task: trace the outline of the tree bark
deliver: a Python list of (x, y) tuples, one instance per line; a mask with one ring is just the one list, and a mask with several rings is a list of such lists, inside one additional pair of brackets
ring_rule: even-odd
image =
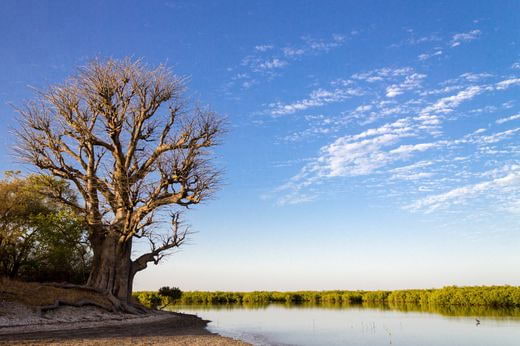
[(131, 252), (132, 248), (132, 238), (123, 243), (119, 238), (110, 234), (106, 236), (93, 236), (91, 240), (94, 254), (94, 259), (91, 272), (88, 281), (87, 286), (105, 291), (112, 294), (115, 297), (125, 303), (129, 303), (132, 292), (132, 283), (133, 279), (132, 270)]

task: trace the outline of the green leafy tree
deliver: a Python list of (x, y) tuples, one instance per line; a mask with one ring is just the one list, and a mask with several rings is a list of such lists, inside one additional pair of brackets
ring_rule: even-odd
[(175, 287), (174, 287), (164, 286), (166, 287), (161, 287), (157, 293), (161, 296), (166, 297), (173, 301), (180, 299), (182, 296), (182, 292), (179, 288)]
[(165, 287), (161, 287), (158, 291), (159, 296), (161, 296), (163, 304), (160, 308), (161, 309), (171, 304), (173, 304), (177, 301), (182, 297), (182, 292), (179, 288), (175, 287), (163, 286)]
[(41, 214), (34, 217), (34, 221), (37, 232), (35, 237), (37, 242), (36, 250), (31, 260), (23, 269), (20, 275), (23, 279), (44, 282), (42, 281), (66, 282), (82, 284), (86, 283), (90, 271), (92, 254), (87, 237), (87, 233), (84, 221), (81, 216), (75, 214), (72, 210), (66, 208), (57, 210), (45, 215)]
[(0, 250), (0, 274), (11, 278), (18, 277), (26, 280), (84, 282), (89, 269), (90, 257), (89, 245), (86, 241), (86, 228), (82, 216), (77, 214), (65, 203), (57, 202), (46, 197), (45, 190), (52, 186), (55, 191), (61, 191), (62, 199), (72, 203), (75, 199), (73, 191), (69, 189), (66, 183), (51, 177), (32, 175), (26, 178), (21, 177), (18, 172), (7, 172), (3, 180), (0, 180)]

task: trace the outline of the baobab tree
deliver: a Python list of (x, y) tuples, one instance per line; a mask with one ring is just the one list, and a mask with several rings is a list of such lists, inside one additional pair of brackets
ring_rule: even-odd
[[(89, 231), (89, 238), (93, 251), (93, 263), (87, 286), (110, 293), (128, 307), (135, 274), (147, 267), (150, 262), (157, 264), (169, 250), (179, 246), (184, 242), (189, 230), (181, 224), (180, 209), (199, 203), (209, 197), (218, 186), (219, 174), (212, 163), (212, 150), (223, 131), (222, 119), (207, 109), (189, 105), (185, 96), (185, 79), (176, 76), (166, 67), (149, 68), (139, 60), (122, 59), (93, 60), (62, 84), (52, 86), (45, 90), (36, 92), (36, 97), (17, 109), (20, 115), (20, 125), (17, 131), (18, 143), (16, 150), (20, 157), (47, 173), (70, 182), (82, 198), (76, 204), (61, 195), (62, 191), (50, 188), (48, 193), (84, 215)], [(132, 246), (134, 238), (147, 238), (150, 243), (150, 251), (139, 256), (132, 256)], [(171, 228), (167, 235), (160, 231), (159, 223), (164, 221), (165, 212), (170, 212)]]

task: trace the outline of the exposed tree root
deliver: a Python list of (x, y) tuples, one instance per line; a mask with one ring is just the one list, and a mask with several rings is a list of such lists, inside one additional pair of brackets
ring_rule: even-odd
[(92, 301), (86, 300), (81, 300), (77, 302), (71, 302), (60, 300), (56, 300), (54, 304), (52, 304), (44, 306), (40, 306), (39, 309), (40, 314), (50, 310), (56, 309), (61, 306), (72, 306), (77, 307), (90, 306), (94, 306), (110, 312), (115, 312), (115, 310), (113, 309), (109, 309), (106, 307), (100, 304), (98, 304)]
[(40, 283), (40, 285), (56, 287), (56, 288), (73, 289), (77, 289), (95, 292), (102, 294), (106, 294), (106, 291), (87, 286), (83, 285), (79, 285), (67, 283), (66, 283), (46, 282), (48, 283)]
[(56, 300), (54, 304), (43, 306), (39, 308), (41, 313), (42, 312), (58, 308), (60, 306), (66, 305), (78, 307), (85, 306), (95, 306), (111, 312), (115, 312), (135, 314), (136, 315), (149, 313), (153, 311), (140, 304), (126, 302), (119, 299), (109, 292), (87, 286), (64, 283), (42, 283), (42, 285), (55, 287), (57, 288), (74, 289), (94, 292), (101, 295), (107, 299), (110, 304), (109, 307), (103, 305), (87, 299), (82, 299), (77, 302), (73, 302), (61, 300)]

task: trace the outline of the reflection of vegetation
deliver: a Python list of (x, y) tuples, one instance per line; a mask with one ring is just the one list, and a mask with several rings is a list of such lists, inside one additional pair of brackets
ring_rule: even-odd
[[(273, 305), (274, 304), (279, 305), (278, 303), (268, 304), (251, 304), (247, 303), (239, 304), (234, 303), (230, 304), (176, 304), (170, 305), (164, 309), (172, 311), (177, 311), (185, 309), (190, 310), (206, 311), (215, 310), (235, 310), (239, 309), (254, 310), (261, 310)], [(299, 304), (280, 304), (283, 306), (292, 307)], [(314, 305), (315, 307), (319, 305)]]
[(520, 318), (520, 308), (495, 307), (477, 306), (460, 306), (452, 305), (448, 306), (428, 304), (400, 303), (373, 302), (367, 303), (357, 303), (353, 304), (345, 303), (316, 303), (305, 302), (301, 303), (281, 303), (259, 304), (244, 303), (240, 304), (235, 303), (229, 304), (177, 304), (171, 305), (166, 309), (176, 311), (185, 309), (202, 311), (217, 310), (229, 310), (242, 309), (255, 310), (264, 309), (270, 306), (278, 306), (291, 309), (311, 309), (315, 308), (324, 309), (372, 309), (384, 311), (397, 311), (407, 313), (417, 312), (420, 313), (430, 313), (437, 314), (449, 317), (475, 317), (475, 316), (501, 319), (508, 318)]
[[(187, 305), (230, 304), (240, 304), (247, 307), (253, 306), (257, 307), (271, 303), (298, 304), (302, 306), (343, 307), (354, 304), (361, 304), (365, 307), (372, 307), (382, 309), (394, 309), (402, 311), (411, 311), (432, 312), (452, 316), (459, 316), (462, 311), (466, 311), (468, 315), (495, 315), (495, 311), (502, 316), (511, 316), (511, 313), (517, 314), (520, 307), (520, 287), (504, 286), (486, 286), (464, 287), (449, 286), (441, 289), (413, 290), (381, 291), (311, 291), (277, 292), (260, 291), (254, 292), (206, 292), (202, 291), (184, 292), (177, 304)], [(137, 295), (145, 294), (149, 295), (158, 294), (155, 292), (138, 292)], [(492, 310), (499, 307), (509, 309)]]
[(387, 305), (389, 309), (404, 312), (423, 312), (434, 313), (446, 316), (454, 317), (471, 316), (502, 317), (514, 317), (516, 318), (520, 317), (520, 308), (506, 307), (473, 306), (455, 305), (416, 304), (411, 303), (391, 303)]

